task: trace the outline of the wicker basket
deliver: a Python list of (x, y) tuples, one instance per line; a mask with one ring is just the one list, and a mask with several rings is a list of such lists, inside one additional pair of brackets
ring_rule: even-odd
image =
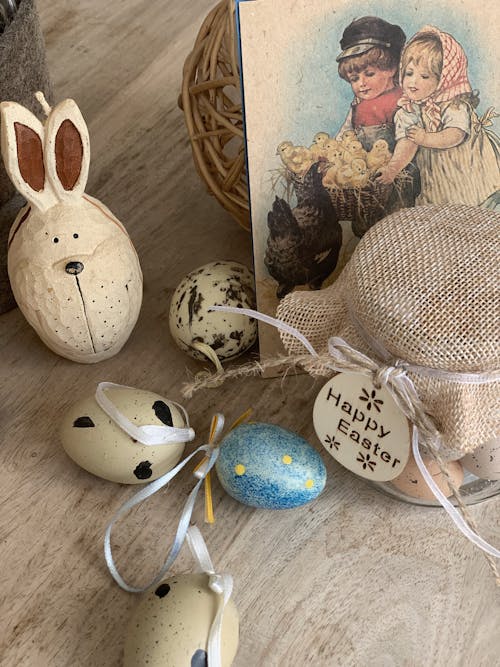
[(233, 0), (221, 0), (207, 16), (201, 27), (193, 48), (184, 64), (182, 88), (179, 104), (183, 111), (191, 144), (194, 162), (198, 172), (210, 191), (239, 224), (246, 229), (250, 229), (250, 223), (241, 95), (235, 26), (235, 8)]
[[(351, 220), (354, 233), (360, 237), (376, 222), (384, 217), (388, 212), (386, 208), (393, 189), (393, 184), (382, 184), (370, 180), (366, 186), (362, 188), (349, 187), (345, 188), (325, 188), (329, 195), (336, 212), (340, 220)], [(304, 178), (288, 170), (285, 177), (292, 186), (297, 197), (300, 198), (307, 194), (306, 191), (307, 187), (304, 183)]]

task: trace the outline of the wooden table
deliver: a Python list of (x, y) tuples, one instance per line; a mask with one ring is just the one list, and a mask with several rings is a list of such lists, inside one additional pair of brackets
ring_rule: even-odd
[[(120, 664), (127, 620), (138, 599), (117, 587), (105, 567), (102, 546), (105, 527), (115, 510), (138, 489), (106, 482), (81, 470), (66, 456), (58, 440), (58, 424), (66, 409), (78, 399), (94, 392), (97, 382), (107, 380), (147, 389), (179, 401), (181, 384), (201, 366), (180, 352), (170, 338), (168, 327), (169, 297), (186, 272), (213, 259), (231, 258), (251, 263), (251, 240), (210, 196), (195, 172), (182, 115), (177, 105), (183, 61), (213, 0), (122, 0), (118, 2), (38, 0), (57, 99), (76, 98), (90, 127), (92, 157), (88, 192), (104, 201), (127, 227), (137, 249), (144, 273), (144, 301), (138, 324), (124, 349), (114, 358), (95, 365), (79, 365), (55, 356), (42, 344), (17, 309), (0, 317), (1, 516), (0, 521), (0, 664), (4, 667), (113, 667)], [(234, 595), (241, 617), (241, 641), (234, 667), (357, 666), (492, 666), (500, 664), (499, 600), (486, 560), (457, 532), (443, 511), (412, 506), (387, 498), (338, 466), (322, 451), (328, 471), (327, 487), (318, 500), (299, 509), (279, 512), (255, 510), (235, 502), (215, 483), (216, 524), (203, 527), (203, 503), (200, 498), (194, 517), (202, 529), (217, 568), (234, 575)], [(312, 404), (321, 384), (304, 375), (278, 380), (251, 379), (232, 381), (217, 389), (206, 390), (185, 403), (201, 442), (206, 436), (212, 413), (222, 410), (231, 421), (251, 405), (255, 418), (294, 429), (320, 449), (311, 421)], [(117, 525), (114, 540), (118, 562), (125, 576), (137, 583), (146, 582), (161, 563), (193, 479), (189, 470), (165, 491), (159, 493)], [(486, 537), (500, 544), (499, 501), (490, 501), (471, 509)], [(194, 565), (186, 547), (174, 567), (174, 572), (190, 571)]]

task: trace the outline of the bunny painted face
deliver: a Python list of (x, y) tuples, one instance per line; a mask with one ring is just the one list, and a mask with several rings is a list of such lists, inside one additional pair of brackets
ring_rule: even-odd
[(102, 203), (84, 193), (88, 170), (89, 148), (87, 128), (76, 104), (67, 99), (51, 111), (44, 127), (29, 111), (14, 103), (2, 103), (2, 152), (8, 173), (16, 187), (28, 199), (28, 205), (20, 211), (12, 227), (9, 238), (8, 266), (10, 280), (17, 303), (28, 321), (49, 348), (64, 357), (84, 363), (92, 363), (115, 355), (127, 340), (137, 320), (142, 298), (142, 275), (136, 253), (123, 226)]

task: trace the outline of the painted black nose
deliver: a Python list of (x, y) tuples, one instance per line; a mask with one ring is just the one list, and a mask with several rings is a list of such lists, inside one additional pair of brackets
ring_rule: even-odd
[(83, 271), (84, 267), (83, 263), (82, 263), (78, 261), (72, 261), (67, 263), (65, 267), (65, 271), (69, 274), (73, 275), (77, 275)]

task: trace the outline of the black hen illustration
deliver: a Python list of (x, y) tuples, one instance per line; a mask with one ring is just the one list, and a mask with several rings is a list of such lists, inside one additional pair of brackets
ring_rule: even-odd
[(318, 168), (318, 164), (314, 164), (305, 175), (303, 185), (297, 193), (297, 205), (293, 210), (285, 200), (276, 196), (272, 209), (268, 214), (268, 223), (269, 233), (264, 261), (271, 276), (278, 282), (277, 297), (282, 298), (296, 286), (306, 284), (312, 289), (320, 289), (323, 282), (335, 269), (342, 243), (342, 229), (328, 193), (322, 184), (322, 175)]

